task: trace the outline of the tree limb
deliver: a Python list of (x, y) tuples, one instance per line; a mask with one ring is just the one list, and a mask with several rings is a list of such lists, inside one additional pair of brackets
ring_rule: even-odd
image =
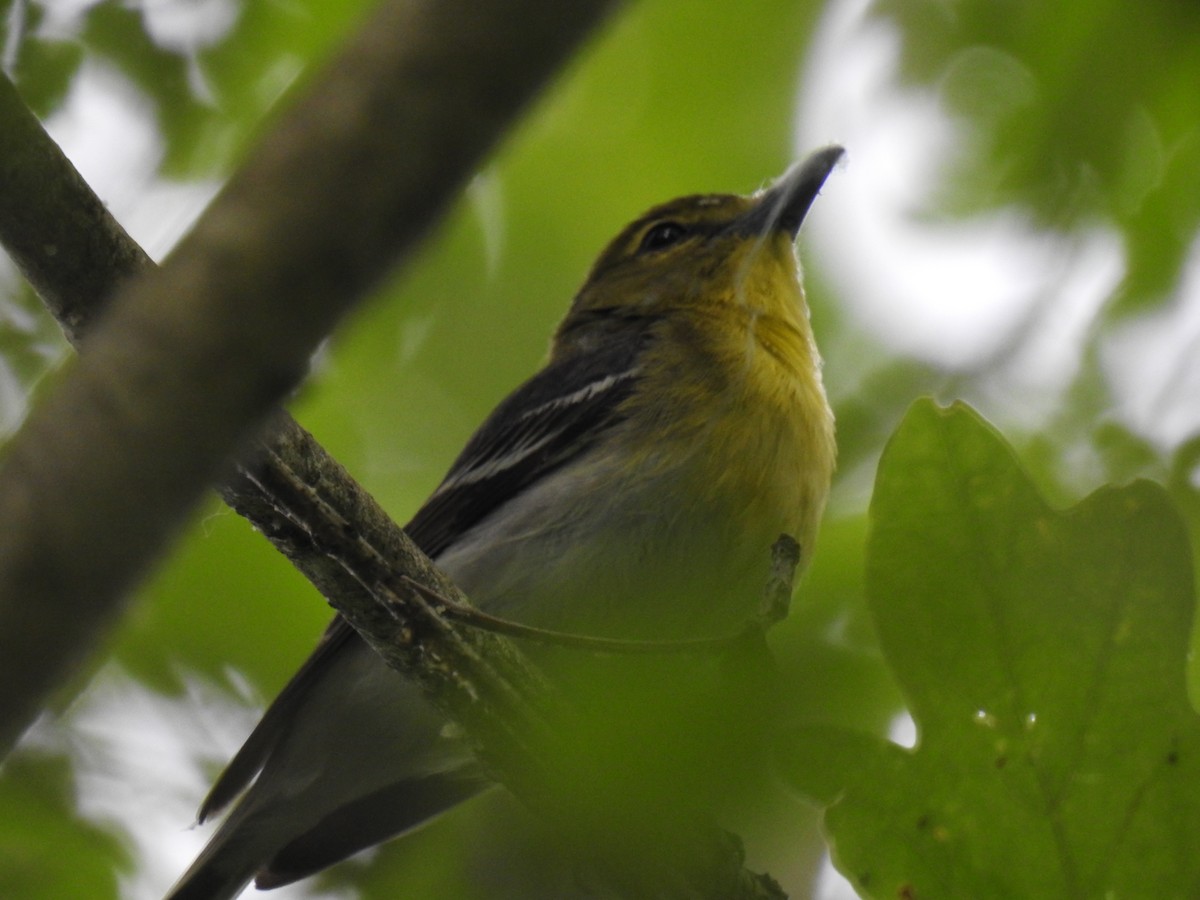
[[(8, 447), (0, 467), (0, 683), (4, 685), (0, 746), (7, 747), (36, 714), (50, 691), (74, 670), (121, 608), (121, 600), (158, 555), (233, 452), (303, 375), (310, 353), (352, 305), (414, 247), (513, 118), (609, 5), (601, 0), (562, 5), (547, 0), (391, 2), (385, 3), (275, 127), (159, 271), (150, 268), (116, 225), (71, 244), (64, 238), (45, 240), (37, 192), (78, 193), (81, 185), (47, 179), (49, 160), (20, 143), (36, 129), (10, 86), (0, 90), (3, 148), (15, 152), (0, 168), (6, 240), (25, 271), (45, 270), (29, 261), (49, 255), (51, 268), (68, 258), (80, 291), (45, 291), (78, 338), (89, 302), (105, 302), (107, 314), (88, 331), (77, 363)], [(94, 223), (103, 207), (94, 201), (70, 213)]]
[[(243, 462), (226, 478), (222, 496), (274, 542), (393, 666), (416, 678), (474, 739), (482, 760), (535, 810), (554, 810), (555, 799), (545, 795), (555, 735), (570, 714), (503, 639), (449, 623), (406, 578), (459, 603), (466, 601), (312, 437), (282, 412), (246, 446), (254, 425), (299, 377), (308, 354), (348, 305), (417, 240), (526, 96), (583, 30), (579, 23), (560, 33), (539, 21), (561, 18), (557, 4), (442, 3), (388, 5), (229, 187), (160, 271), (112, 219), (22, 106), (9, 84), (0, 82), (0, 238), (83, 352), (80, 363), (14, 443), (0, 468), (0, 528), (15, 539), (0, 546), (0, 699), (0, 745), (13, 740), (55, 684), (87, 653), (127, 591), (234, 447), (243, 446)], [(681, 896), (781, 896), (771, 880), (744, 872), (740, 847), (704, 828), (692, 872), (671, 872)], [(103, 305), (112, 311), (92, 332), (89, 326)], [(580, 19), (598, 16), (598, 1)]]

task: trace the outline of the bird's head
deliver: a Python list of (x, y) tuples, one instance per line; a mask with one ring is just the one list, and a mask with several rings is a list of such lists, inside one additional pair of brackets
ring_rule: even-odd
[(748, 196), (720, 194), (686, 196), (655, 207), (624, 228), (601, 253), (556, 335), (556, 353), (582, 348), (609, 335), (661, 317), (675, 310), (724, 305), (739, 305), (761, 313), (794, 316), (804, 313), (794, 242), (805, 215), (832, 168), (843, 154), (842, 147), (831, 146), (817, 152), (793, 167), (769, 188)]

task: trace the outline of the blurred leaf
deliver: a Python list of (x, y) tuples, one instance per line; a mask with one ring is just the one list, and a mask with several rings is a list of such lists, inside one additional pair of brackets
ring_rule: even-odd
[(111, 653), (135, 675), (161, 691), (178, 692), (182, 671), (202, 672), (219, 680), (232, 668), (267, 686), (268, 694), (281, 687), (311, 649), (332, 614), (323, 599), (269, 543), (253, 532), (248, 524), (214, 499), (196, 516), (189, 540), (184, 541), (173, 559), (143, 590), (157, 602), (138, 604), (126, 618)]
[(855, 781), (863, 771), (876, 771), (888, 765), (894, 767), (901, 764), (905, 754), (903, 748), (861, 731), (827, 725), (809, 725), (789, 729), (777, 742), (777, 762), (780, 772), (793, 789), (811, 803), (821, 806), (829, 806), (837, 803), (849, 784)]
[(45, 40), (26, 39), (22, 45), (17, 66), (12, 74), (14, 83), (18, 86), (24, 100), (34, 113), (42, 117), (49, 115), (62, 101), (83, 58), (82, 49), (74, 43)]
[(215, 115), (210, 116), (196, 146), (173, 140), (169, 146), (168, 165), (173, 171), (205, 172), (237, 162), (252, 138), (262, 131), (263, 121), (297, 79), (314, 70), (341, 45), (359, 19), (377, 5), (369, 0), (294, 0), (286, 3), (247, 2), (238, 4), (238, 18), (230, 33), (198, 54), (197, 69), (203, 82), (212, 93)]
[[(853, 393), (838, 400), (835, 406), (839, 449), (839, 468), (845, 470), (866, 464), (873, 466), (880, 448), (900, 419), (912, 398), (946, 379), (930, 366), (911, 359), (899, 358), (887, 362), (883, 352), (874, 347), (876, 359), (885, 359), (862, 377)], [(853, 359), (844, 362), (834, 358), (829, 365), (830, 370), (855, 364)]]
[[(0, 289), (0, 447), (4, 444), (21, 422), (28, 407), (32, 404), (36, 387), (51, 367), (63, 359), (67, 352), (65, 340), (57, 326), (44, 311), (41, 302), (27, 284), (22, 284), (6, 296)], [(1, 282), (6, 273), (0, 272)]]
[(113, 861), (124, 857), (118, 843), (99, 829), (76, 817), (71, 789), (72, 777), (66, 761), (30, 753), (18, 753), (6, 760), (0, 785), (0, 844), (5, 850), (0, 856), (0, 896), (25, 900), (57, 900), (68, 897), (108, 898), (117, 896), (116, 881), (113, 875)]
[[(921, 736), (916, 751), (874, 751), (853, 744), (858, 761), (826, 819), (838, 865), (867, 897), (1184, 897), (1200, 892), (1200, 858), (1193, 850), (1200, 823), (1200, 721), (1187, 703), (1183, 674), (1194, 601), (1187, 535), (1161, 488), (1146, 482), (1098, 491), (1071, 510), (1058, 514), (1044, 504), (999, 436), (965, 406), (941, 409), (924, 400), (914, 406), (885, 450), (872, 503), (873, 530), (868, 548), (868, 596), (884, 651), (903, 689)], [(835, 793), (821, 775), (791, 770), (792, 781), (819, 798)], [(815, 751), (792, 749), (798, 759), (811, 760)]]
[[(296, 80), (331, 53), (370, 4), (367, 0), (298, 0), (288, 3), (242, 3), (231, 10), (221, 4), (208, 4), (207, 21), (197, 12), (190, 37), (178, 38), (173, 45), (155, 37), (146, 21), (154, 11), (110, 0), (93, 5), (86, 13), (82, 38), (88, 50), (112, 62), (135, 83), (152, 104), (164, 143), (163, 171), (176, 176), (210, 175), (227, 169), (242, 154), (251, 137), (259, 132), (264, 118)], [(227, 31), (220, 17), (224, 15), (232, 16)]]
[(970, 211), (1017, 203), (1031, 209), (1042, 224), (1064, 229), (1101, 222), (1114, 222), (1124, 233), (1129, 266), (1123, 294), (1129, 302), (1158, 301), (1173, 286), (1200, 219), (1200, 137), (1195, 128), (1194, 84), (1200, 83), (1200, 5), (1167, 0), (1128, 4), (1115, 0), (1070, 0), (1064, 3), (916, 0), (878, 0), (875, 12), (897, 24), (903, 33), (903, 72), (908, 79), (935, 89), (951, 112), (971, 126), (970, 140), (956, 158), (957, 205)]
[[(1144, 533), (1113, 534), (1136, 513), (1113, 508), (1109, 528), (1087, 522), (1099, 499), (1064, 517), (1047, 511), (999, 462), (1011, 461), (998, 445), (976, 455), (978, 486), (1009, 484), (995, 534), (975, 535), (946, 503), (956, 492), (914, 486), (903, 445), (893, 445), (887, 489), (877, 501), (871, 589), (885, 647), (914, 709), (923, 700), (923, 744), (916, 754), (875, 739), (899, 706), (896, 687), (878, 653), (862, 587), (864, 519), (855, 515), (881, 443), (910, 397), (940, 377), (925, 364), (887, 361), (879, 347), (829, 345), (843, 309), (810, 278), (831, 386), (843, 389), (838, 407), (843, 483), (856, 476), (864, 488), (833, 511), (790, 621), (771, 638), (779, 652), (786, 721), (829, 721), (833, 726), (793, 731), (782, 757), (794, 783), (822, 802), (854, 785), (830, 821), (878, 804), (876, 823), (837, 831), (842, 859), (870, 853), (875, 889), (907, 860), (894, 841), (908, 840), (925, 869), (959, 873), (961, 836), (976, 826), (984, 833), (981, 866), (1001, 858), (1003, 879), (1037, 876), (1047, 835), (1057, 829), (1087, 865), (1095, 834), (1073, 832), (1081, 804), (1096, 800), (1073, 781), (1053, 815), (1029, 783), (1058, 774), (1060, 743), (1098, 734), (1043, 705), (1031, 732), (999, 716), (994, 726), (934, 710), (938, 679), (994, 716), (1002, 704), (983, 664), (1007, 665), (1052, 698), (1090, 684), (1089, 708), (1108, 710), (1110, 685), (1077, 677), (1099, 619), (1090, 606), (1074, 620), (1062, 603), (1104, 603), (1128, 546), (1175, 533), (1143, 509)], [(402, 521), (415, 510), (472, 429), (498, 400), (537, 365), (550, 331), (604, 240), (648, 205), (689, 191), (751, 190), (784, 168), (793, 150), (796, 90), (820, 4), (770, 0), (754, 6), (645, 0), (614, 19), (518, 127), (412, 267), (332, 341), (293, 410)], [(1196, 67), (1193, 6), (1148, 6), (916, 1), (879, 6), (906, 29), (908, 76), (937, 86), (947, 107), (975, 130), (957, 161), (960, 210), (1023, 202), (1056, 229), (1113, 221), (1123, 228), (1133, 264), (1126, 294), (1151, 296), (1172, 283), (1195, 225), (1200, 165), (1192, 129)], [(159, 112), (169, 173), (226, 175), (287, 92), (318, 65), (368, 6), (365, 0), (298, 0), (284, 3), (241, 3), (227, 34), (186, 52), (153, 43), (136, 8), (105, 2), (88, 11), (84, 48), (126, 71)], [(212, 675), (241, 670), (269, 696), (311, 647), (329, 614), (320, 599), (250, 528), (213, 505), (199, 518), (183, 547), (149, 586), (115, 640), (116, 657), (156, 688), (173, 690), (182, 667)], [(478, 803), (388, 850), (368, 877), (377, 896), (395, 894), (397, 876), (413, 896), (529, 896), (524, 844), (502, 829), (478, 827)], [(1154, 449), (1119, 428), (1094, 430), (1111, 400), (1067, 401), (1102, 475), (1150, 469)], [(987, 552), (1020, 557), (1042, 525), (1094, 572), (1095, 583), (1056, 556), (1041, 588), (1032, 566), (968, 565), (937, 542), (987, 537)], [(1157, 752), (1159, 731), (1144, 729), (1147, 748), (1113, 761), (1107, 731), (1066, 779), (1097, 778), (1116, 804), (1140, 753)], [(894, 577), (926, 566), (880, 610), (881, 511), (889, 501), (904, 511), (887, 519), (908, 535)], [(982, 577), (1017, 596), (1011, 609), (1046, 632), (988, 630), (970, 591)], [(22, 90), (52, 106), (75, 65), (66, 59), (31, 70)], [(1021, 449), (1044, 454), (1044, 486), (1079, 459), (1051, 434), (1040, 450), (1036, 434)], [(1161, 665), (1182, 668), (1177, 650), (1182, 612), (1161, 622)], [(969, 445), (973, 426), (941, 423), (945, 446)], [(1160, 726), (1179, 706), (1173, 694), (1132, 711), (1130, 721), (1159, 704)], [(795, 871), (794, 842), (767, 870)], [(1122, 837), (1129, 846), (1147, 834), (1136, 815)], [(996, 770), (996, 739), (1008, 740), (1005, 768)], [(923, 613), (914, 604), (932, 595), (946, 607)], [(1175, 779), (1192, 771), (1181, 743)], [(47, 51), (28, 40), (21, 65)], [(1139, 486), (1123, 496), (1159, 508)], [(1173, 559), (1159, 577), (1187, 579)], [(1149, 860), (1170, 843), (1154, 831)], [(1174, 826), (1178, 840), (1196, 832), (1191, 821)], [(1061, 584), (1096, 594), (1059, 597)], [(361, 862), (332, 876), (359, 879)], [(862, 852), (863, 833), (882, 836)]]
[[(6, 55), (4, 62), (7, 74), (18, 88), (24, 100), (37, 115), (45, 117), (60, 103), (83, 57), (82, 48), (76, 43), (52, 39), (39, 34), (38, 28), (44, 17), (43, 8), (38, 4), (23, 3), (19, 14), (13, 10), (11, 2), (0, 2), (0, 44)], [(16, 34), (11, 33), (14, 28), (20, 31)]]
[(83, 36), (90, 49), (101, 54), (113, 63), (140, 88), (153, 104), (158, 124), (168, 144), (186, 144), (196, 141), (199, 125), (205, 113), (204, 105), (190, 87), (186, 58), (158, 46), (145, 31), (141, 13), (138, 8), (111, 1), (96, 4), (88, 13)]
[[(1182, 510), (1190, 526), (1189, 531), (1192, 543), (1194, 566), (1200, 561), (1200, 436), (1195, 436), (1179, 447), (1171, 461), (1171, 471), (1168, 484), (1172, 497)], [(1193, 624), (1191, 640), (1191, 651), (1188, 661), (1188, 692), (1194, 709), (1200, 710), (1200, 616)]]

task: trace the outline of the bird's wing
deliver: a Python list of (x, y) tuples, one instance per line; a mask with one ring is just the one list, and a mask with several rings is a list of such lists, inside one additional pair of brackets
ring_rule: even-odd
[(631, 394), (639, 374), (634, 353), (623, 347), (618, 359), (593, 357), (546, 368), (502, 402), (470, 440), (440, 485), (404, 529), (429, 556), (435, 558), (491, 513), (554, 470), (590, 449), (598, 438), (620, 420), (620, 404)]
[(331, 661), (357, 636), (352, 627), (340, 616), (336, 616), (326, 629), (316, 648), (301, 667), (292, 677), (266, 711), (245, 742), (222, 772), (201, 805), (197, 818), (198, 823), (202, 823), (225, 807), (242, 792), (261, 769), (293, 714), (302, 703), (309, 690)]
[[(638, 342), (615, 340), (609, 349), (549, 365), (517, 389), (499, 405), (469, 441), (438, 488), (405, 528), (424, 552), (435, 559), (460, 536), (540, 478), (589, 449), (598, 437), (620, 420), (619, 404), (632, 392), (637, 376)], [(352, 627), (338, 615), (329, 625), (316, 649), (278, 695), (239, 751), (219, 777), (197, 814), (201, 822), (222, 809), (245, 789), (263, 767), (294, 716), (302, 715), (307, 696), (336, 659), (359, 640)]]

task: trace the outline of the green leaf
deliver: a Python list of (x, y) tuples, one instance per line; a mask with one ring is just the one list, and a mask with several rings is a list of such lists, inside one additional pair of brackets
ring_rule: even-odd
[(198, 123), (204, 118), (204, 105), (191, 88), (185, 58), (157, 45), (145, 29), (141, 11), (128, 5), (115, 3), (100, 3), (87, 14), (83, 40), (91, 50), (109, 60), (144, 91), (153, 104), (159, 126), (168, 140), (195, 141)]
[(0, 896), (30, 900), (53, 900), (65, 897), (87, 897), (102, 900), (117, 896), (117, 881), (113, 869), (114, 860), (128, 868), (128, 856), (117, 840), (95, 825), (82, 820), (77, 813), (71, 775), (64, 760), (35, 753), (14, 754), (4, 762), (4, 779), (0, 783), (0, 846), (4, 846), (3, 863), (0, 867)]
[(23, 98), (32, 110), (40, 116), (46, 116), (61, 103), (83, 57), (83, 52), (79, 46), (70, 42), (27, 38), (22, 41), (18, 63), (13, 74), (15, 83), (19, 86)]
[(943, 409), (921, 400), (910, 411), (884, 452), (872, 504), (867, 577), (868, 600), (882, 646), (917, 723), (920, 741), (912, 752), (855, 752), (861, 764), (825, 816), (837, 864), (865, 896), (922, 898), (1191, 897), (1200, 895), (1200, 722), (1186, 698), (1184, 672), (1194, 602), (1189, 543), (1183, 526), (1162, 489), (1148, 482), (1100, 490), (1070, 510), (1060, 513), (1046, 506), (999, 435), (964, 405)]
[(25, 4), (13, 11), (11, 3), (0, 0), (0, 44), (3, 48), (5, 73), (17, 86), (25, 102), (40, 117), (45, 117), (60, 104), (83, 57), (83, 52), (76, 42), (61, 40), (43, 32), (45, 9), (37, 4)]
[[(139, 4), (96, 3), (85, 14), (82, 42), (88, 53), (115, 66), (136, 85), (151, 104), (164, 146), (163, 171), (176, 176), (226, 174), (284, 93), (316, 65), (326, 59), (371, 5), (365, 0), (299, 0), (289, 3), (243, 3), (224, 34), (219, 22), (209, 21), (210, 34), (201, 29), (188, 42), (168, 41), (148, 27), (146, 10)], [(23, 93), (47, 89), (21, 82)], [(59, 51), (60, 65), (72, 62)]]

